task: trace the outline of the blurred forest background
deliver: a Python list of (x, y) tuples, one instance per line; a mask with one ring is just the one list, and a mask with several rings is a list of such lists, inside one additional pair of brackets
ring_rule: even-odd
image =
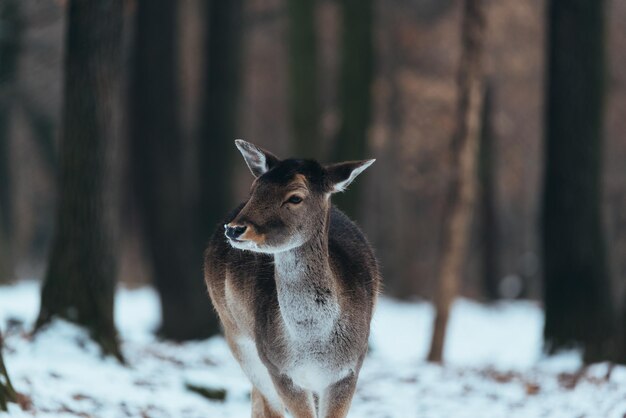
[[(451, 174), (448, 155), (456, 121), (457, 77), (462, 46), (463, 2), (451, 0), (332, 1), (238, 0), (219, 2), (196, 0), (119, 0), (121, 21), (98, 30), (115, 40), (105, 55), (103, 74), (113, 74), (123, 95), (108, 110), (119, 123), (119, 134), (93, 139), (86, 129), (83, 148), (103, 146), (111, 160), (92, 163), (106, 180), (97, 184), (114, 197), (106, 200), (120, 220), (118, 230), (111, 231), (119, 257), (117, 281), (132, 286), (153, 282), (160, 291), (164, 313), (163, 334), (176, 340), (207, 336), (214, 327), (208, 314), (205, 323), (191, 324), (184, 319), (210, 310), (201, 276), (203, 246), (220, 218), (246, 197), (251, 178), (234, 145), (234, 138), (243, 138), (282, 156), (312, 157), (326, 162), (348, 159), (377, 158), (377, 162), (339, 202), (358, 221), (376, 249), (382, 265), (386, 294), (402, 298), (435, 298), (441, 254), (442, 215)], [(461, 277), (461, 294), (484, 301), (506, 298), (542, 298), (541, 224), (544, 160), (548, 4), (540, 0), (485, 0), (484, 96), (476, 210), (472, 221), (470, 246)], [(64, 125), (82, 121), (62, 122), (64, 82), (80, 76), (81, 65), (66, 73), (64, 57), (69, 44), (65, 39), (69, 2), (64, 0), (1, 0), (2, 25), (0, 49), (0, 207), (2, 212), (0, 281), (45, 277), (57, 220), (60, 171), (59, 138)], [(626, 285), (626, 1), (608, 0), (604, 4), (604, 22), (589, 30), (602, 33), (607, 60), (604, 71), (603, 146), (590, 147), (602, 153), (600, 204), (606, 243), (610, 306), (622, 307)], [(584, 50), (590, 60), (598, 59), (594, 50)]]

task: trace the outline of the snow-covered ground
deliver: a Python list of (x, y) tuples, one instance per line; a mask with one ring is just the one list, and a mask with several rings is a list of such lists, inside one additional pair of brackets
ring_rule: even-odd
[[(626, 413), (626, 369), (602, 364), (591, 366), (579, 377), (580, 358), (575, 352), (546, 359), (541, 354), (542, 312), (537, 305), (527, 302), (509, 302), (489, 307), (465, 300), (457, 301), (453, 310), (445, 356), (448, 361), (444, 367), (424, 363), (430, 337), (433, 311), (428, 303), (403, 303), (382, 297), (373, 322), (370, 354), (364, 364), (349, 417), (487, 418), (492, 417), (573, 417), (623, 418)], [(0, 287), (0, 325), (6, 337), (5, 359), (16, 388), (31, 400), (30, 410), (23, 411), (13, 405), (9, 415), (17, 417), (229, 417), (242, 418), (250, 415), (249, 384), (221, 338), (179, 344), (157, 341), (152, 333), (159, 321), (158, 297), (152, 289), (119, 290), (115, 313), (128, 365), (124, 366), (109, 358), (101, 358), (98, 349), (81, 330), (67, 323), (57, 322), (33, 339), (29, 333), (38, 311), (39, 287), (36, 282), (22, 282), (16, 285)], [(225, 401), (211, 401), (189, 390), (189, 385), (226, 391)]]

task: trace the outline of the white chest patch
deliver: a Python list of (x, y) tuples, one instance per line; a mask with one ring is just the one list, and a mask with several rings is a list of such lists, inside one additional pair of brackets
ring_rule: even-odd
[(296, 281), (292, 282), (285, 282), (279, 283), (278, 297), (281, 315), (286, 326), (290, 338), (299, 341), (310, 341), (316, 339), (328, 339), (335, 326), (340, 313), (338, 304), (335, 299), (330, 299), (321, 304), (315, 301), (315, 290), (305, 284)]

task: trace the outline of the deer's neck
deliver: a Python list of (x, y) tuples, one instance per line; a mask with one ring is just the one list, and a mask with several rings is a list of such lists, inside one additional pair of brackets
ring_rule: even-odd
[(337, 287), (329, 262), (327, 228), (323, 228), (319, 233), (306, 243), (299, 247), (283, 252), (275, 254), (275, 274), (280, 312), (290, 337), (297, 339), (304, 339), (308, 340), (322, 338), (329, 335), (333, 329), (339, 316), (340, 310)]

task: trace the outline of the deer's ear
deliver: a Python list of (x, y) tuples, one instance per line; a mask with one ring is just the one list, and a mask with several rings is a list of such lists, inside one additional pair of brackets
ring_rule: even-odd
[(235, 143), (250, 170), (255, 177), (259, 177), (275, 166), (279, 161), (279, 159), (271, 153), (255, 145), (240, 139), (236, 139)]
[(327, 175), (330, 183), (331, 193), (342, 192), (350, 185), (355, 178), (377, 160), (371, 158), (370, 160), (352, 161), (333, 164), (326, 166)]

